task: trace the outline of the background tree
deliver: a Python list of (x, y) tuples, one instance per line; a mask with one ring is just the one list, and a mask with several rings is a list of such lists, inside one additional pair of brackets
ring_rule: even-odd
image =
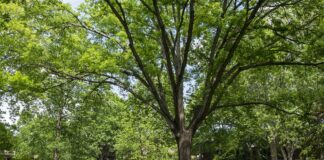
[(5, 153), (5, 151), (11, 153), (12, 153), (12, 149), (15, 142), (15, 139), (13, 133), (8, 126), (1, 122), (0, 123), (0, 158), (4, 158), (4, 156), (8, 153)]
[(173, 142), (172, 136), (169, 131), (167, 127), (160, 118), (157, 118), (158, 114), (151, 111), (151, 108), (148, 108), (148, 106), (142, 106), (136, 101), (132, 99), (126, 103), (130, 108), (121, 116), (122, 118), (120, 122), (121, 126), (120, 134), (116, 135), (116, 145), (117, 157), (121, 159), (176, 159), (176, 147)]
[[(206, 122), (197, 132), (194, 146), (194, 150), (203, 156), (207, 153), (220, 159), (271, 159), (289, 159), (287, 153), (290, 154), (291, 159), (295, 159), (303, 157), (313, 157), (315, 153), (318, 160), (321, 155), (314, 150), (308, 153), (308, 148), (306, 146), (311, 144), (309, 136), (313, 126), (317, 126), (312, 137), (319, 141), (312, 144), (322, 144), (321, 136), (317, 134), (321, 129), (320, 125), (315, 118), (321, 105), (322, 86), (321, 82), (322, 78), (319, 73), (305, 68), (292, 72), (285, 67), (280, 68), (266, 72), (263, 70), (256, 71), (249, 73), (250, 77), (242, 78), (232, 84), (236, 86), (235, 90), (238, 94), (233, 94), (230, 96), (226, 96), (226, 100), (233, 102), (238, 101), (238, 98), (242, 98), (241, 94), (246, 95), (243, 99), (248, 99), (256, 101), (265, 100), (280, 105), (279, 109), (275, 106), (265, 107), (254, 107), (250, 105), (240, 106), (236, 106), (236, 108), (219, 108), (219, 112), (208, 118)], [(253, 150), (249, 146), (253, 146), (254, 153), (248, 153)], [(200, 146), (207, 146), (208, 150)], [(318, 146), (317, 149), (322, 148)]]

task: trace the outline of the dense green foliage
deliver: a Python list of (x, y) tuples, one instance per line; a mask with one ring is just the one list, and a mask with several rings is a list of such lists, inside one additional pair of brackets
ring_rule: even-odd
[(58, 0), (0, 0), (0, 100), (9, 104), (13, 116), (19, 117), (16, 123), (9, 125), (0, 123), (0, 156), (5, 155), (4, 150), (15, 151), (14, 160), (37, 159), (71, 160), (82, 159), (178, 159), (183, 160), (194, 159), (215, 159), (224, 160), (249, 159), (253, 160), (270, 159), (324, 159), (324, 78), (323, 74), (324, 56), (324, 41), (323, 0), (222, 0), (218, 1), (202, 0), (159, 1), (155, 0), (87, 0), (76, 9)]

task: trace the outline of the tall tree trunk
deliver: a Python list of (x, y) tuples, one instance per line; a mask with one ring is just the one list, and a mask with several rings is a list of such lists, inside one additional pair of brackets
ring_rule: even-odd
[(273, 138), (271, 141), (270, 145), (271, 159), (272, 160), (278, 160), (277, 145), (276, 138)]
[(185, 130), (181, 132), (180, 131), (179, 137), (177, 139), (178, 150), (178, 154), (179, 160), (190, 160), (191, 158), (191, 152), (192, 136), (192, 131)]

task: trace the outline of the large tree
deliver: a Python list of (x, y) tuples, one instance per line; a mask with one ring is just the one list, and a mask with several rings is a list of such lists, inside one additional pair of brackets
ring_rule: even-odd
[[(233, 82), (244, 71), (259, 68), (271, 68), (277, 66), (285, 66), (289, 65), (319, 67), (324, 62), (320, 54), (321, 50), (322, 34), (320, 30), (322, 26), (320, 2), (293, 0), (272, 1), (268, 0), (250, 0), (238, 1), (234, 0), (212, 1), (197, 1), (193, 0), (181, 1), (159, 1), (155, 0), (149, 1), (142, 0), (138, 1), (116, 1), (107, 0), (89, 2), (84, 6), (84, 17), (75, 15), (79, 23), (74, 25), (85, 29), (97, 36), (97, 42), (107, 47), (108, 53), (122, 59), (127, 57), (126, 61), (115, 60), (118, 70), (118, 74), (100, 73), (111, 81), (106, 82), (120, 87), (128, 91), (144, 103), (152, 102), (148, 97), (154, 100), (151, 105), (166, 121), (175, 136), (179, 152), (179, 159), (190, 159), (190, 149), (193, 136), (205, 118), (220, 106), (259, 105), (276, 106), (270, 102), (264, 101), (250, 101), (246, 99), (226, 104), (222, 101), (224, 96), (232, 93), (227, 93)], [(138, 82), (149, 91), (151, 96), (144, 97), (131, 87)], [(185, 114), (190, 111), (194, 112), (190, 118)], [(191, 83), (194, 87), (189, 87)]]
[[(31, 26), (31, 33), (37, 32), (37, 38), (29, 36), (33, 41), (29, 41), (27, 47), (18, 51), (11, 49), (25, 44), (16, 44), (6, 50), (5, 56), (15, 59), (16, 53), (23, 53), (20, 58), (24, 60), (28, 67), (38, 67), (39, 74), (46, 71), (65, 79), (86, 81), (100, 86), (106, 84), (112, 85), (124, 90), (141, 102), (150, 106), (163, 117), (173, 134), (178, 145), (179, 159), (184, 160), (190, 159), (192, 139), (202, 122), (218, 108), (235, 106), (260, 105), (277, 108), (276, 104), (265, 99), (247, 99), (236, 91), (233, 82), (242, 76), (241, 73), (251, 70), (267, 68), (267, 72), (279, 66), (293, 66), (286, 69), (304, 66), (320, 68), (323, 64), (322, 48), (323, 40), (322, 1), (302, 0), (241, 0), (203, 1), (188, 0), (170, 1), (144, 0), (136, 1), (100, 0), (98, 1), (89, 1), (80, 7), (80, 14), (60, 3), (43, 1), (38, 3), (26, 4), (30, 14), (25, 25)], [(227, 101), (223, 98), (229, 95), (236, 95), (237, 99), (233, 101)], [(19, 64), (17, 69), (27, 70)], [(4, 36), (13, 36), (6, 32)], [(143, 93), (143, 87), (147, 92)], [(37, 9), (32, 8), (39, 5)]]

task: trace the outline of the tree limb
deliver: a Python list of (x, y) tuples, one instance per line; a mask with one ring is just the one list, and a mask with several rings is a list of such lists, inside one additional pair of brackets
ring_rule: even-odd
[(164, 51), (166, 62), (167, 60), (167, 66), (166, 64), (168, 74), (174, 96), (176, 93), (176, 82), (175, 80), (173, 68), (170, 55), (170, 49), (168, 43), (168, 37), (164, 23), (162, 19), (161, 14), (158, 7), (157, 0), (153, 0), (154, 11), (156, 19), (157, 19), (159, 28), (161, 32), (161, 38)]
[(244, 103), (230, 104), (220, 105), (215, 108), (216, 109), (224, 108), (228, 108), (233, 107), (231, 108), (237, 107), (250, 106), (261, 105), (272, 108), (273, 109), (274, 109), (287, 114), (292, 114), (296, 115), (301, 116), (300, 114), (294, 112), (290, 112), (278, 107), (277, 105), (267, 102), (242, 102)]
[(189, 13), (190, 11), (189, 25), (187, 39), (185, 46), (183, 60), (181, 64), (181, 68), (178, 77), (177, 85), (180, 85), (182, 83), (184, 75), (185, 68), (187, 64), (188, 57), (189, 51), (190, 48), (193, 35), (193, 29), (195, 13), (194, 10), (195, 0), (190, 0), (190, 6)]

